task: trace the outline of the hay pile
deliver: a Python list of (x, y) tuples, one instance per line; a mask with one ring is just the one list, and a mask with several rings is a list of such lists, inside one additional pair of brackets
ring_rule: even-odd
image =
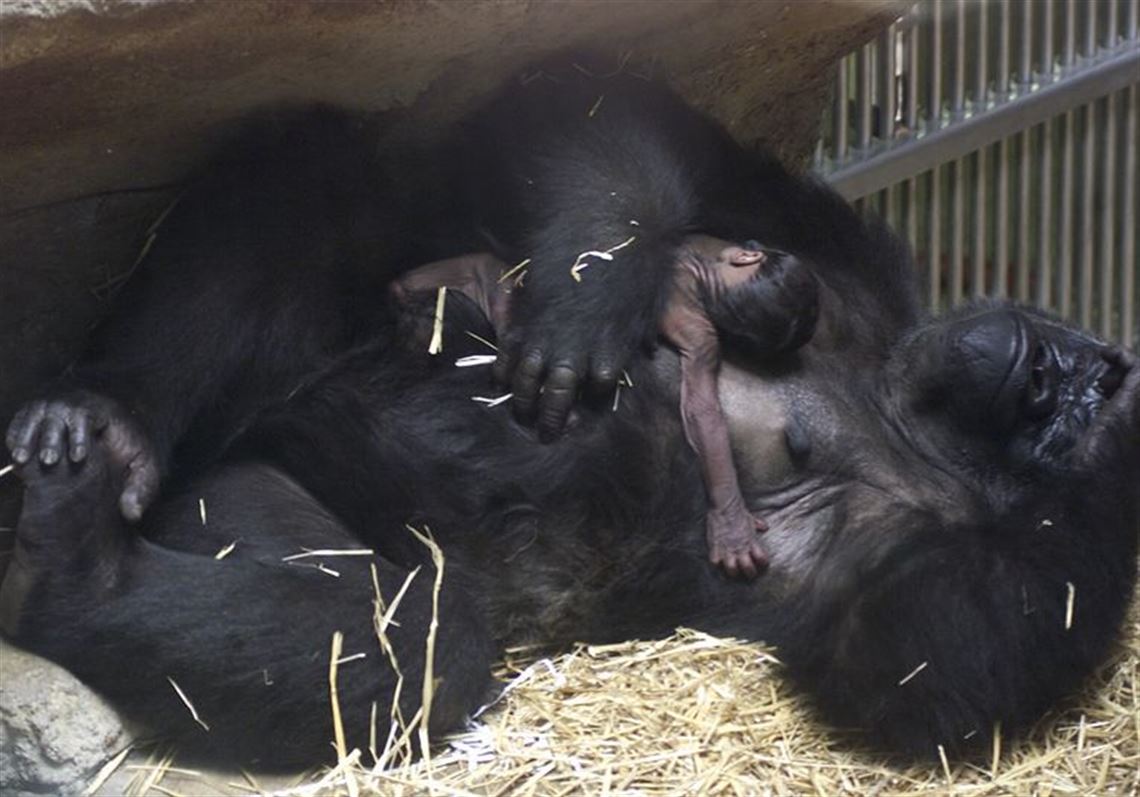
[[(467, 732), (442, 740), (428, 762), (397, 755), (398, 766), (374, 772), (371, 752), (353, 752), (337, 767), (277, 793), (298, 797), (350, 794), (417, 795), (680, 795), (703, 794), (770, 795), (839, 794), (873, 795), (928, 794), (961, 795), (1140, 795), (1140, 601), (1133, 607), (1123, 643), (1082, 694), (1044, 719), (1027, 742), (1006, 746), (995, 763), (916, 766), (901, 771), (853, 751), (815, 722), (780, 675), (780, 664), (766, 648), (683, 629), (667, 640), (582, 647), (548, 659), (527, 651), (512, 651), (499, 674), (510, 684), (504, 696), (478, 718)], [(140, 794), (216, 794), (255, 794), (272, 787), (252, 777), (195, 779), (164, 760), (157, 766), (141, 767), (132, 792)]]

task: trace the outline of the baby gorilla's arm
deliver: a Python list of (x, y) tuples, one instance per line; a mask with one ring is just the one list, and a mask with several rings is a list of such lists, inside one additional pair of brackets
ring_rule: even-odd
[(506, 330), (509, 318), (510, 292), (510, 283), (500, 284), (500, 278), (506, 270), (506, 265), (502, 261), (490, 254), (471, 254), (430, 263), (416, 268), (397, 279), (390, 285), (390, 292), (400, 306), (408, 306), (413, 296), (435, 291), (442, 287), (458, 291), (474, 302), (490, 321), (497, 335), (502, 335)]
[(727, 425), (717, 393), (717, 373), (719, 365), (719, 347), (716, 330), (702, 308), (699, 289), (700, 270), (680, 265), (676, 271), (673, 289), (661, 323), (661, 333), (679, 352), (681, 360), (681, 413), (686, 439), (698, 456), (709, 502), (706, 524), (710, 561), (723, 568), (730, 577), (754, 578), (767, 566), (767, 556), (756, 532), (765, 531), (767, 526), (749, 513), (741, 495), (731, 449)]

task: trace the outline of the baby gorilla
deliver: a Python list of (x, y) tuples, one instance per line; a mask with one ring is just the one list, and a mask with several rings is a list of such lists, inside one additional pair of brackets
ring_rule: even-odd
[[(717, 390), (722, 341), (755, 359), (769, 360), (793, 352), (812, 337), (818, 315), (818, 288), (812, 272), (796, 258), (763, 248), (752, 240), (741, 246), (704, 235), (691, 235), (677, 249), (668, 301), (659, 319), (658, 334), (680, 354), (680, 409), (686, 439), (698, 457), (709, 503), (705, 526), (710, 560), (732, 577), (755, 578), (767, 565), (768, 557), (757, 535), (767, 529), (765, 522), (751, 515), (740, 492), (728, 431)], [(431, 263), (411, 271), (392, 284), (391, 293), (402, 308), (416, 304), (443, 287), (461, 292), (485, 314), (500, 338), (510, 324), (512, 291), (523, 282), (525, 275), (514, 276), (502, 261), (491, 255), (477, 254)], [(429, 332), (421, 323), (411, 337), (422, 344)]]

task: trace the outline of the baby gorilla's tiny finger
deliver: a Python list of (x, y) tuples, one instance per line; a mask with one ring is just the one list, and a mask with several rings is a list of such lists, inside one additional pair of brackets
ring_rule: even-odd
[(737, 555), (739, 575), (745, 579), (750, 580), (754, 579), (758, 574), (758, 570), (748, 550)]
[(737, 566), (734, 557), (730, 555), (717, 555), (712, 558), (713, 564), (718, 567), (730, 578), (735, 578), (737, 575)]

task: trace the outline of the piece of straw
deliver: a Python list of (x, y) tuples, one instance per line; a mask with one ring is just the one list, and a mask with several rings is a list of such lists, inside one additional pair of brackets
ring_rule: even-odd
[(442, 285), (438, 290), (433, 325), (433, 330), (431, 339), (429, 343), (428, 352), (431, 355), (436, 355), (443, 351), (443, 331), (444, 315), (447, 287)]
[(195, 707), (186, 694), (175, 680), (171, 677), (167, 675), (167, 679), (184, 705), (186, 706), (195, 722), (199, 724), (204, 730), (209, 731), (209, 726), (200, 717)]

